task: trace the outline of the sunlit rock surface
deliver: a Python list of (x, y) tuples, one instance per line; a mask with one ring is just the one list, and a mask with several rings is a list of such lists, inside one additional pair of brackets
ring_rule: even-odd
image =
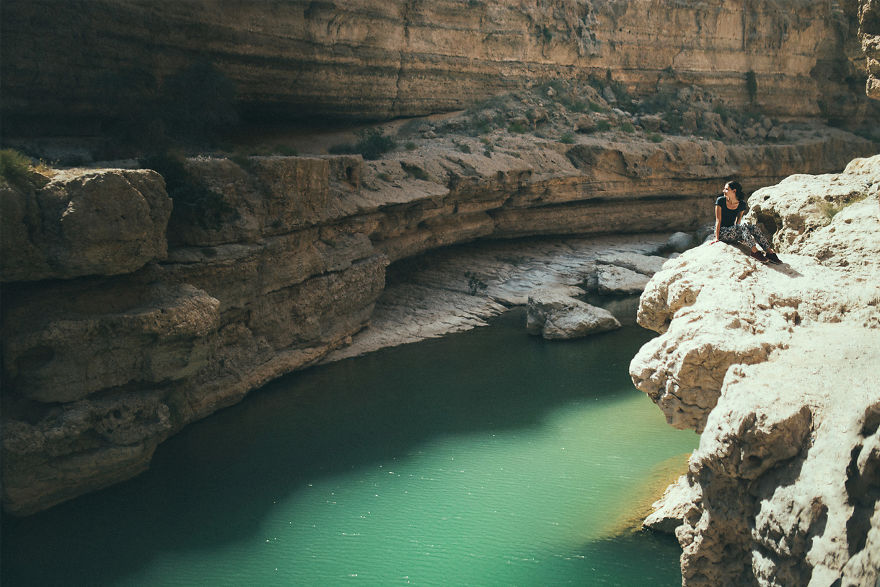
[(773, 585), (822, 584), (873, 585), (880, 574), (880, 455), (876, 448), (880, 435), (880, 392), (876, 387), (880, 366), (880, 156), (853, 161), (842, 174), (795, 177), (753, 194), (747, 221), (775, 221), (775, 241), (784, 265), (760, 265), (735, 246), (704, 244), (667, 263), (643, 292), (638, 322), (662, 334), (644, 346), (629, 366), (634, 383), (656, 401), (674, 426), (702, 431), (700, 446), (690, 459), (688, 475), (666, 494), (654, 524), (669, 529), (673, 516), (682, 515), (676, 534), (683, 548), (682, 569), (686, 585), (751, 584)]
[[(789, 0), (771, 3), (723, 2), (617, 2), (605, 0), (505, 0), (410, 2), (405, 0), (332, 2), (303, 0), (207, 3), (203, 2), (104, 0), (76, 3), (47, 0), (7, 0), (3, 2), (2, 39), (5, 114), (28, 115), (36, 124), (61, 116), (126, 116), (121, 110), (139, 108), (138, 96), (160, 94), (163, 80), (204, 61), (214, 65), (236, 86), (236, 100), (245, 114), (264, 118), (325, 116), (376, 119), (428, 114), (468, 107), (473, 101), (540, 80), (577, 77), (589, 73), (604, 78), (607, 72), (641, 96), (649, 96), (668, 80), (715, 89), (729, 106), (755, 105), (771, 115), (824, 115), (856, 124), (863, 114), (864, 86), (866, 57), (854, 49), (852, 59), (843, 57), (858, 36), (858, 4)], [(865, 15), (877, 9), (865, 0)]]
[[(102, 195), (109, 222), (91, 224), (111, 232), (109, 253), (134, 243), (146, 253), (96, 256), (102, 262), (83, 273), (47, 273), (29, 258), (51, 258), (52, 250), (77, 251), (79, 240), (67, 246), (57, 231), (11, 231), (26, 247), (4, 242), (4, 261), (19, 272), (3, 275), (3, 491), (6, 511), (25, 514), (131, 476), (146, 468), (155, 446), (188, 424), (235, 402), (274, 378), (317, 363), (475, 326), (513, 304), (525, 304), (536, 281), (543, 287), (562, 284), (564, 293), (599, 290), (598, 267), (636, 272), (640, 289), (647, 277), (646, 268), (623, 260), (597, 260), (603, 253), (655, 255), (672, 230), (692, 231), (709, 221), (712, 210), (702, 205), (731, 172), (749, 178), (753, 185), (767, 185), (794, 169), (828, 170), (870, 147), (871, 142), (838, 129), (794, 129), (784, 142), (727, 144), (701, 137), (669, 136), (657, 143), (643, 134), (611, 132), (559, 141), (495, 128), (491, 153), (477, 137), (451, 134), (418, 140), (367, 162), (360, 155), (268, 156), (201, 156), (179, 161), (186, 189), (172, 183), (164, 194), (161, 178), (150, 170), (61, 170), (53, 176), (3, 188), (4, 208), (27, 211), (46, 185), (61, 184), (73, 203), (91, 186), (120, 186)], [(544, 252), (499, 253), (496, 259), (419, 277), (430, 283), (386, 281), (388, 264), (417, 262), (421, 254), (478, 240), (562, 236), (574, 239), (620, 233), (654, 233), (668, 231), (650, 246), (634, 236), (635, 248), (612, 243), (601, 249), (550, 251), (552, 271), (540, 269)], [(132, 231), (122, 202), (129, 202), (132, 218), (145, 219)], [(444, 119), (444, 124), (464, 124), (464, 115)], [(70, 219), (90, 210), (74, 205)], [(120, 260), (134, 265), (116, 276)]]

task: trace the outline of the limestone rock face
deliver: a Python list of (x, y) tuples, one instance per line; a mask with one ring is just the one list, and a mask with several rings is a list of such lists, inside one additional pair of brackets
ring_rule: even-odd
[(46, 279), (63, 279), (87, 275), (116, 275), (135, 271), (151, 261), (163, 259), (167, 252), (165, 230), (171, 211), (171, 201), (165, 192), (164, 182), (160, 174), (147, 170), (124, 170), (104, 171), (73, 170), (60, 172), (43, 185), (7, 186), (0, 188), (0, 236), (3, 252), (16, 251), (0, 256), (0, 282)]
[(687, 519), (692, 525), (698, 520), (702, 513), (700, 509), (701, 497), (699, 485), (689, 483), (687, 476), (683, 474), (678, 480), (667, 488), (660, 500), (651, 505), (655, 510), (643, 521), (643, 527), (660, 532), (671, 534)]
[[(880, 371), (880, 156), (854, 161), (842, 174), (793, 178), (756, 193), (748, 220), (775, 218), (774, 246), (779, 249), (783, 265), (760, 265), (735, 246), (704, 244), (671, 261), (652, 279), (641, 299), (638, 322), (663, 334), (645, 345), (631, 363), (630, 372), (637, 387), (649, 394), (674, 426), (702, 431), (699, 449), (690, 458), (688, 475), (666, 496), (653, 523), (668, 529), (680, 514), (676, 535), (683, 548), (682, 569), (685, 585), (751, 584), (774, 585), (813, 584), (874, 584), (880, 574), (877, 537), (880, 533), (880, 478), (875, 474), (880, 395), (875, 384)], [(831, 215), (814, 203), (825, 199), (841, 208)]]
[(868, 79), (866, 85), (866, 92), (869, 98), (880, 100), (880, 4), (875, 0), (860, 0), (859, 5), (859, 38), (862, 50), (865, 54)]
[(206, 366), (213, 342), (209, 336), (219, 328), (219, 301), (204, 292), (186, 284), (171, 286), (134, 283), (115, 286), (109, 295), (90, 289), (60, 286), (51, 292), (39, 291), (15, 292), (23, 298), (11, 300), (3, 352), (7, 376), (23, 397), (48, 404), (80, 400), (102, 389), (120, 387), (136, 382), (159, 384), (192, 376)]
[(651, 276), (662, 268), (665, 258), (653, 255), (649, 256), (633, 254), (613, 254), (600, 257), (597, 261), (597, 290), (603, 294), (637, 294), (643, 291)]
[[(273, 378), (327, 359), (472, 327), (511, 304), (525, 304), (532, 290), (554, 286), (569, 297), (598, 288), (597, 267), (633, 270), (642, 282), (663, 260), (652, 257), (668, 236), (648, 247), (610, 246), (580, 255), (573, 244), (548, 252), (556, 269), (548, 273), (538, 260), (522, 269), (501, 253), (483, 266), (455, 266), (452, 280), (446, 272), (426, 276), (427, 283), (396, 284), (385, 290), (386, 265), (433, 250), (485, 238), (693, 230), (711, 217), (711, 202), (701, 207), (703, 189), (734, 169), (759, 184), (805, 160), (822, 171), (869, 142), (834, 130), (778, 146), (724, 145), (710, 140), (675, 137), (658, 144), (644, 140), (621, 142), (586, 136), (573, 145), (499, 133), (496, 153), (467, 152), (442, 139), (413, 150), (398, 150), (369, 163), (359, 156), (253, 157), (234, 161), (221, 157), (199, 157), (183, 161), (184, 170), (200, 188), (201, 200), (169, 187), (173, 211), (160, 177), (151, 171), (64, 171), (27, 192), (8, 190), (3, 201), (16, 220), (47, 212), (54, 223), (33, 224), (30, 232), (15, 228), (3, 243), (3, 260), (16, 272), (4, 286), (2, 301), (3, 371), (3, 498), (6, 511), (24, 515), (144, 470), (156, 446), (187, 424), (234, 403)], [(419, 305), (426, 291), (440, 292), (453, 317), (428, 320)], [(77, 224), (76, 242), (66, 242), (64, 222), (80, 218), (96, 220)], [(37, 202), (36, 196), (67, 204), (51, 208)], [(634, 213), (632, 194), (643, 188)], [(366, 329), (371, 322), (393, 330)], [(413, 309), (401, 319), (395, 311)]]
[(536, 292), (528, 298), (526, 330), (531, 334), (540, 335), (547, 339), (570, 339), (582, 337), (593, 333), (613, 330), (620, 327), (619, 321), (607, 310), (564, 296)]
[[(322, 116), (382, 119), (461, 109), (476, 100), (542, 79), (579, 76), (589, 71), (603, 78), (608, 70), (636, 96), (650, 95), (663, 78), (675, 77), (683, 83), (717, 88), (728, 105), (754, 104), (770, 114), (815, 115), (822, 109), (837, 119), (854, 119), (859, 115), (858, 100), (866, 101), (861, 89), (852, 91), (847, 80), (864, 78), (864, 65), (841, 59), (847, 39), (856, 37), (857, 17), (844, 14), (836, 4), (788, 0), (774, 4), (710, 2), (621, 3), (604, 1), (532, 0), (526, 2), (441, 0), (428, 3), (362, 0), (341, 3), (294, 0), (225, 3), (107, 0), (68, 4), (52, 0), (6, 0), (2, 17), (4, 115), (27, 113), (36, 119), (57, 116), (104, 116), (122, 108), (138, 108), (138, 98), (158, 92), (163, 79), (178, 74), (200, 60), (210, 62), (237, 86), (236, 100), (245, 114), (309, 117)], [(619, 99), (610, 85), (603, 94), (612, 101)], [(746, 78), (750, 73), (756, 82), (750, 91)]]
[[(667, 234), (649, 234), (598, 237), (527, 239), (510, 242), (490, 241), (427, 253), (413, 263), (404, 262), (390, 268), (386, 287), (378, 301), (369, 327), (352, 337), (352, 344), (331, 353), (325, 361), (332, 361), (359, 355), (382, 348), (409, 343), (485, 325), (488, 318), (496, 316), (512, 306), (528, 306), (528, 298), (559, 299), (561, 306), (576, 305), (578, 297), (595, 288), (596, 259), (601, 256), (628, 254), (650, 257), (664, 245)], [(620, 322), (634, 323), (638, 299), (631, 297), (604, 301), (603, 306)]]

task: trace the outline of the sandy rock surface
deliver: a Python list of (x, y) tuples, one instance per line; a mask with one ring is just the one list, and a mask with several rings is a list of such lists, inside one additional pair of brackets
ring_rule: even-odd
[[(880, 391), (877, 386), (880, 369), (880, 156), (852, 162), (842, 174), (793, 178), (754, 194), (748, 220), (773, 218), (777, 223), (774, 241), (784, 265), (761, 265), (730, 244), (702, 245), (671, 261), (654, 277), (641, 298), (638, 322), (663, 334), (643, 347), (629, 367), (634, 383), (660, 406), (673, 426), (702, 430), (700, 448), (690, 457), (688, 474), (666, 493), (651, 524), (667, 531), (680, 518), (675, 532), (683, 548), (682, 569), (685, 585), (755, 584), (768, 585), (874, 585), (880, 574)], [(830, 202), (837, 208), (832, 215), (821, 202)]]
[[(589, 305), (574, 298), (596, 290), (598, 259), (604, 259), (605, 267), (619, 267), (610, 262), (632, 263), (638, 260), (646, 271), (663, 259), (655, 254), (666, 242), (667, 234), (649, 234), (636, 236), (594, 238), (548, 239), (507, 243), (503, 242), (460, 247), (453, 251), (440, 251), (426, 255), (420, 261), (400, 268), (397, 273), (388, 276), (388, 283), (374, 310), (369, 327), (354, 336), (351, 344), (330, 354), (325, 361), (329, 362), (362, 354), (386, 347), (413, 342), (486, 325), (486, 320), (513, 306), (527, 306), (530, 297), (551, 298), (562, 308), (579, 308), (582, 313)], [(578, 332), (581, 337), (594, 330), (612, 327), (615, 317), (593, 311), (573, 321), (551, 322), (552, 338), (567, 338)], [(617, 313), (622, 316), (632, 312), (624, 302)]]

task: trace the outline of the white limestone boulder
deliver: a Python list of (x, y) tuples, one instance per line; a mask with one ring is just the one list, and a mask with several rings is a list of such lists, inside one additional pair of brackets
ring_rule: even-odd
[(616, 252), (603, 255), (597, 259), (597, 291), (602, 294), (636, 294), (643, 291), (651, 276), (661, 269), (667, 259), (659, 256), (625, 252)]
[[(700, 445), (689, 460), (687, 475), (667, 491), (650, 520), (651, 527), (668, 532), (672, 526), (682, 548), (683, 585), (875, 585), (880, 577), (880, 387), (880, 226), (877, 188), (880, 184), (880, 156), (853, 162), (843, 174), (792, 178), (762, 193), (751, 220), (774, 219), (782, 265), (761, 265), (736, 247), (718, 243), (699, 246), (670, 261), (651, 280), (640, 299), (638, 323), (661, 334), (643, 346), (629, 366), (633, 382), (659, 405), (672, 425), (702, 431)], [(811, 204), (811, 194), (831, 194), (835, 212)], [(867, 193), (837, 200), (835, 194), (851, 194), (853, 185), (867, 186)]]
[(539, 335), (546, 339), (555, 340), (580, 338), (594, 333), (608, 331), (620, 328), (620, 322), (608, 311), (569, 297), (550, 292), (539, 292), (529, 297), (527, 307), (526, 329), (530, 334)]

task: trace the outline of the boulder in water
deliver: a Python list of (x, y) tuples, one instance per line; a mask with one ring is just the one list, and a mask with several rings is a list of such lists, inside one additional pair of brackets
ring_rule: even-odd
[(547, 292), (538, 292), (528, 297), (526, 329), (529, 333), (553, 340), (579, 338), (595, 333), (618, 329), (621, 323), (610, 313), (606, 310), (569, 297)]

